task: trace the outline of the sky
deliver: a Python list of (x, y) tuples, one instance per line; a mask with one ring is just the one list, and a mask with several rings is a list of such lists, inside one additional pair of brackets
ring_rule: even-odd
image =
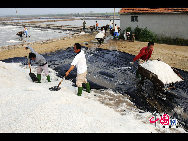
[[(17, 15), (30, 15), (47, 14), (58, 14), (75, 13), (88, 13), (92, 11), (94, 13), (99, 13), (114, 12), (114, 8), (0, 8), (0, 16), (16, 15), (16, 10), (18, 11)], [(118, 12), (119, 12), (120, 8), (115, 8), (115, 11)]]

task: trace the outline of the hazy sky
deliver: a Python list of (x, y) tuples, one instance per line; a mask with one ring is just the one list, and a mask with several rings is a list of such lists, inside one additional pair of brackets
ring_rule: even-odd
[[(12, 15), (16, 15), (16, 10), (18, 11), (17, 15), (27, 15), (48, 14), (57, 14), (74, 13), (89, 13), (91, 11), (94, 13), (100, 12), (99, 13), (113, 12), (114, 10), (114, 8), (0, 8), (0, 16)], [(119, 12), (120, 8), (116, 8), (115, 11), (118, 12)]]

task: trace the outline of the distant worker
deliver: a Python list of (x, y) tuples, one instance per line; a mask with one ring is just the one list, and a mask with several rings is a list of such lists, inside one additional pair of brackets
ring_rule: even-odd
[(120, 28), (116, 25), (118, 24), (115, 24), (114, 29), (114, 38), (117, 37), (119, 38), (118, 28)]
[(149, 42), (147, 47), (143, 47), (140, 51), (138, 55), (133, 59), (133, 63), (134, 62), (139, 59), (142, 59), (144, 61), (148, 61), (150, 58), (152, 54), (154, 45), (154, 42)]
[(110, 19), (110, 23), (108, 24), (110, 29), (111, 30), (112, 30), (113, 24), (113, 23)]
[(24, 33), (26, 36), (27, 37), (28, 36), (28, 32), (26, 27), (25, 26), (24, 24)]
[(37, 68), (37, 73), (38, 83), (41, 83), (41, 74), (43, 70), (45, 74), (45, 75), (47, 78), (48, 82), (51, 82), (50, 79), (48, 67), (48, 64), (45, 58), (41, 55), (34, 51), (34, 49), (28, 46), (24, 48), (27, 49), (25, 50), (30, 49), (31, 53), (29, 53), (29, 62), (30, 64), (31, 60), (36, 61), (34, 62), (38, 65)]
[(104, 34), (105, 34), (105, 32), (104, 27), (100, 29), (102, 30), (100, 32)]
[(96, 22), (96, 28), (97, 32), (98, 30), (99, 25), (97, 21)]
[(84, 19), (83, 26), (83, 31), (85, 31), (86, 25), (86, 23)]
[(71, 71), (75, 68), (76, 65), (77, 69), (77, 73), (76, 84), (78, 88), (78, 92), (77, 95), (80, 96), (81, 96), (83, 88), (82, 85), (84, 82), (86, 85), (86, 92), (90, 93), (90, 88), (89, 81), (88, 83), (86, 78), (87, 72), (87, 67), (85, 54), (84, 50), (81, 49), (81, 45), (79, 43), (75, 43), (74, 46), (74, 52), (77, 53), (77, 54), (71, 64), (71, 66), (67, 72), (66, 72), (65, 76), (67, 77)]
[(100, 45), (98, 46), (102, 45), (100, 44), (104, 42), (105, 34), (105, 30), (103, 30), (103, 27), (102, 27), (100, 32), (95, 36), (95, 39), (97, 39)]

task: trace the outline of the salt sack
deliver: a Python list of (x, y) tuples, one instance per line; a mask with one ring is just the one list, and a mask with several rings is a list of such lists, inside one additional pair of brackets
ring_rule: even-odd
[(157, 75), (159, 80), (161, 80), (164, 84), (168, 84), (182, 81), (182, 80), (173, 70), (169, 65), (161, 61), (155, 60), (148, 60), (148, 61), (142, 64), (140, 64), (142, 67)]
[(105, 34), (104, 36), (104, 33), (100, 32), (94, 37), (97, 38), (104, 38)]

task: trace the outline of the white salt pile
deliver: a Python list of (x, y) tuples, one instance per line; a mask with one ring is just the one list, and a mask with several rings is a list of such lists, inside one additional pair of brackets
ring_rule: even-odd
[(100, 32), (94, 37), (97, 38), (104, 38), (105, 34), (104, 36), (104, 33)]
[(157, 75), (159, 80), (161, 80), (164, 84), (168, 84), (182, 81), (182, 80), (173, 70), (169, 65), (161, 61), (155, 60), (150, 60), (140, 65), (142, 66), (142, 67)]
[(84, 35), (86, 33), (82, 31), (80, 34), (80, 35)]
[(22, 41), (10, 40), (5, 42), (11, 43), (20, 42)]
[[(124, 103), (118, 108), (121, 110), (126, 111), (126, 114), (122, 115), (111, 108), (99, 102), (95, 96), (93, 96), (98, 94), (93, 91), (89, 94), (84, 91), (81, 97), (76, 96), (77, 88), (72, 86), (72, 82), (68, 80), (63, 81), (61, 85), (61, 90), (55, 92), (53, 91), (49, 91), (49, 88), (58, 84), (61, 79), (56, 76), (56, 72), (49, 68), (52, 82), (48, 83), (43, 73), (42, 76), (42, 83), (33, 83), (29, 76), (29, 67), (20, 67), (20, 64), (8, 63), (4, 63), (0, 61), (0, 133), (79, 133), (117, 133), (115, 132), (124, 133), (132, 133), (139, 132), (143, 133), (160, 132), (179, 132), (183, 133), (186, 132), (183, 128), (171, 129), (160, 127), (158, 123), (156, 128), (153, 124), (149, 123), (149, 119), (154, 115), (148, 112), (140, 113), (136, 108), (129, 106), (132, 105), (127, 98), (128, 103)], [(36, 69), (32, 66), (32, 72), (36, 73)]]

